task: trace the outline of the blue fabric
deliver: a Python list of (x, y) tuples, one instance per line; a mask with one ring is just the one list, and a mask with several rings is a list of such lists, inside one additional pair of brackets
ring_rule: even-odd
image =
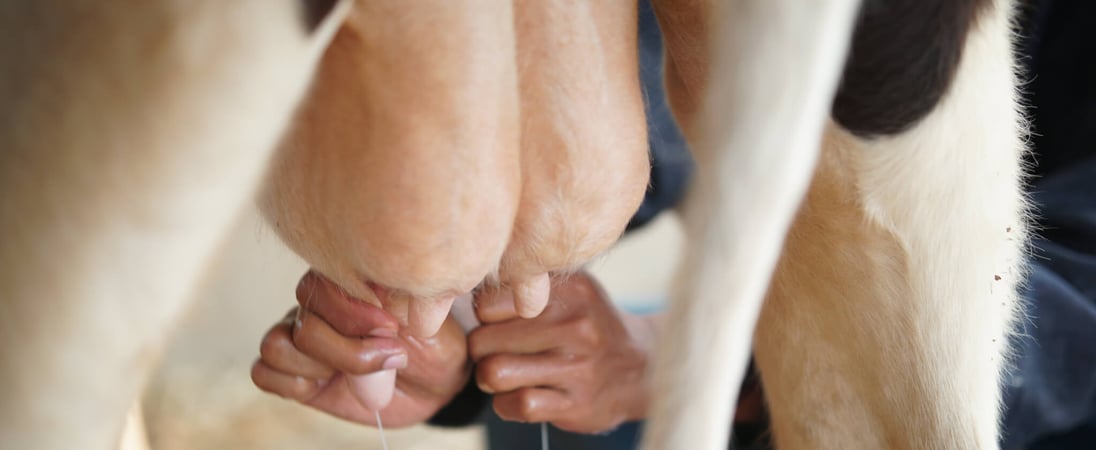
[(1003, 447), (1007, 449), (1025, 447), (1032, 450), (1067, 448), (1096, 448), (1096, 316), (1096, 157), (1053, 174), (1037, 185), (1033, 197), (1040, 209), (1042, 236), (1034, 241), (1035, 256), (1026, 294), (1028, 319), (1018, 339), (1020, 356), (1006, 385)]
[[(626, 423), (609, 433), (598, 435), (586, 435), (566, 432), (550, 426), (548, 428), (550, 449), (565, 450), (629, 450), (637, 448), (640, 437), (640, 423)], [(486, 414), (484, 419), (487, 429), (487, 441), (491, 450), (534, 450), (540, 448), (540, 425), (506, 422), (494, 415), (493, 411)]]
[(1006, 449), (1025, 448), (1033, 450), (1096, 449), (1096, 57), (1096, 1), (1042, 0), (1024, 19), (1023, 61), (1028, 71), (1027, 100), (1032, 107), (1036, 183), (1031, 193), (1039, 212), (1040, 237), (1034, 241), (1035, 255), (1026, 295), (1029, 318), (1018, 341), (1020, 355), (1006, 385), (1002, 446)]
[(643, 92), (648, 131), (648, 140), (651, 164), (650, 183), (642, 204), (628, 224), (629, 231), (643, 226), (664, 210), (676, 205), (685, 192), (694, 165), (684, 139), (676, 124), (666, 98), (662, 81), (663, 51), (662, 40), (657, 21), (649, 1), (641, 0), (639, 4), (638, 46), (639, 70)]

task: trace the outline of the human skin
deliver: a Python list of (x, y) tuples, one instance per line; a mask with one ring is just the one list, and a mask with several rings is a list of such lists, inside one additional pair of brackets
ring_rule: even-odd
[(599, 283), (584, 271), (571, 275), (554, 276), (551, 298), (545, 311), (534, 319), (520, 318), (516, 312), (512, 299), (506, 295), (485, 297), (478, 301), (477, 316), (484, 324), (471, 332), (468, 338), (469, 355), (476, 364), (476, 381), (481, 390), (494, 395), (493, 405), (497, 414), (504, 419), (522, 422), (551, 422), (556, 428), (579, 433), (595, 433), (610, 430), (627, 421), (639, 420), (645, 416), (648, 395), (646, 369), (658, 327), (657, 316), (632, 315), (616, 309)]
[(334, 284), (312, 273), (305, 276), (298, 291), (300, 305), (267, 332), (252, 370), (252, 381), (262, 389), (338, 417), (367, 425), (375, 425), (374, 410), (364, 406), (350, 378), (380, 372), (389, 358), (403, 359), (396, 376), (396, 393), (381, 413), (385, 426), (402, 427), (425, 421), (451, 400), (472, 376), (472, 360), (479, 362), (474, 374), (481, 389), (495, 394), (494, 407), (503, 418), (520, 421), (548, 421), (563, 429), (579, 432), (596, 432), (611, 429), (626, 420), (641, 419), (646, 407), (645, 368), (657, 329), (657, 316), (638, 316), (617, 311), (596, 281), (585, 273), (553, 277), (552, 297), (545, 312), (532, 319), (519, 318), (511, 298), (495, 296), (478, 302), (477, 316), (488, 322), (473, 331), (467, 339), (454, 320), (447, 320), (440, 334), (424, 339), (397, 332), (395, 319), (377, 307), (348, 299)]
[[(661, 314), (639, 315), (617, 310), (597, 281), (584, 271), (574, 275), (553, 277), (552, 297), (545, 312), (532, 319), (520, 318), (509, 296), (482, 296), (477, 299), (477, 317), (486, 323), (466, 336), (452, 319), (446, 321), (441, 333), (427, 340), (402, 333), (390, 338), (397, 325), (395, 319), (378, 308), (347, 298), (334, 284), (313, 273), (305, 276), (298, 291), (301, 306), (273, 325), (264, 338), (251, 375), (255, 384), (264, 390), (338, 417), (370, 426), (375, 425), (374, 411), (363, 405), (348, 378), (382, 371), (387, 358), (405, 356), (405, 366), (398, 367), (395, 396), (381, 412), (385, 426), (402, 427), (424, 422), (452, 400), (474, 374), (479, 388), (495, 395), (493, 406), (502, 418), (522, 422), (549, 422), (559, 428), (576, 432), (594, 433), (609, 430), (623, 422), (645, 418), (648, 398), (645, 374), (651, 351), (663, 327)], [(761, 390), (744, 392), (736, 413), (736, 422), (759, 422), (765, 417)]]
[[(254, 384), (263, 390), (303, 404), (343, 419), (375, 426), (375, 411), (379, 409), (385, 426), (395, 427), (409, 426), (426, 420), (463, 388), (470, 376), (471, 365), (467, 358), (464, 332), (454, 320), (447, 319), (437, 334), (427, 338), (417, 337), (400, 329), (396, 318), (375, 306), (350, 298), (333, 283), (312, 272), (304, 276), (297, 290), (299, 306), (294, 308), (265, 334), (260, 347), (260, 358), (253, 364), (251, 375)], [(359, 381), (398, 369), (392, 392), (384, 393), (392, 399), (379, 408), (362, 399)]]

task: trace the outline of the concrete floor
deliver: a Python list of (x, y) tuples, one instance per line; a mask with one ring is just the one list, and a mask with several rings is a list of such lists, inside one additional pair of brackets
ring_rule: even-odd
[[(259, 339), (268, 327), (294, 305), (294, 286), (305, 269), (304, 263), (282, 246), (272, 232), (264, 228), (252, 210), (241, 220), (208, 278), (194, 307), (166, 353), (163, 366), (150, 383), (145, 400), (145, 413), (153, 450), (213, 450), (382, 449), (375, 429), (344, 422), (259, 391), (249, 382), (249, 367), (257, 355)], [(588, 265), (622, 307), (644, 310), (655, 309), (665, 296), (682, 238), (676, 218), (666, 214), (650, 226), (624, 240), (605, 255)], [(484, 448), (482, 430), (475, 427), (463, 430), (440, 430), (422, 426), (403, 430), (389, 430), (387, 434), (391, 450), (441, 449), (468, 450)]]

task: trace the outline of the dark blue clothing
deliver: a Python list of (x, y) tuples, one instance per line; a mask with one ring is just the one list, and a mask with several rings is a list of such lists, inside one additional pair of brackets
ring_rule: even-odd
[(1025, 297), (1029, 318), (1017, 339), (1020, 357), (1006, 383), (1003, 449), (1025, 448), (1032, 450), (1096, 448), (1096, 157), (1084, 162), (1062, 167), (1036, 185), (1033, 195), (1041, 213), (1042, 236), (1034, 241), (1035, 252)]
[(1096, 449), (1096, 2), (1077, 0), (1043, 0), (1024, 17), (1023, 59), (1030, 79), (1025, 95), (1033, 122), (1034, 184), (1031, 195), (1038, 209), (1039, 236), (1034, 241), (1035, 253), (1025, 295), (1028, 318), (1017, 341), (1019, 357), (1011, 374), (1006, 380), (1003, 449), (1051, 450)]
[(650, 183), (643, 202), (627, 226), (629, 231), (641, 227), (663, 211), (677, 204), (686, 190), (693, 168), (693, 163), (685, 141), (674, 119), (666, 98), (662, 82), (663, 52), (662, 40), (657, 21), (649, 1), (640, 0), (639, 5), (639, 37), (638, 53), (640, 66), (639, 73), (643, 90), (648, 132), (648, 139), (651, 164)]

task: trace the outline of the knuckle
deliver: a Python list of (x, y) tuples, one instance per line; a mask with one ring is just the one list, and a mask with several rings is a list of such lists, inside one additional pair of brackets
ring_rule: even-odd
[(263, 359), (276, 358), (282, 354), (283, 348), (286, 343), (286, 337), (281, 332), (279, 328), (274, 328), (265, 335), (260, 343), (260, 355)]
[(290, 391), (288, 396), (296, 400), (300, 400), (302, 401), (311, 398), (317, 388), (317, 384), (313, 381), (303, 377), (297, 376), (299, 377), (295, 377), (290, 387)]
[(572, 321), (570, 333), (578, 343), (590, 347), (598, 347), (602, 341), (602, 337), (599, 329), (592, 321), (584, 317)]
[(575, 379), (584, 381), (582, 385), (593, 382), (597, 377), (597, 373), (598, 371), (596, 365), (588, 359), (578, 359), (577, 358), (577, 363), (572, 367), (571, 376)]
[(342, 368), (348, 372), (355, 375), (359, 375), (371, 373), (380, 370), (378, 362), (378, 358), (363, 345), (363, 346), (356, 351), (352, 358), (347, 358), (346, 367)]

